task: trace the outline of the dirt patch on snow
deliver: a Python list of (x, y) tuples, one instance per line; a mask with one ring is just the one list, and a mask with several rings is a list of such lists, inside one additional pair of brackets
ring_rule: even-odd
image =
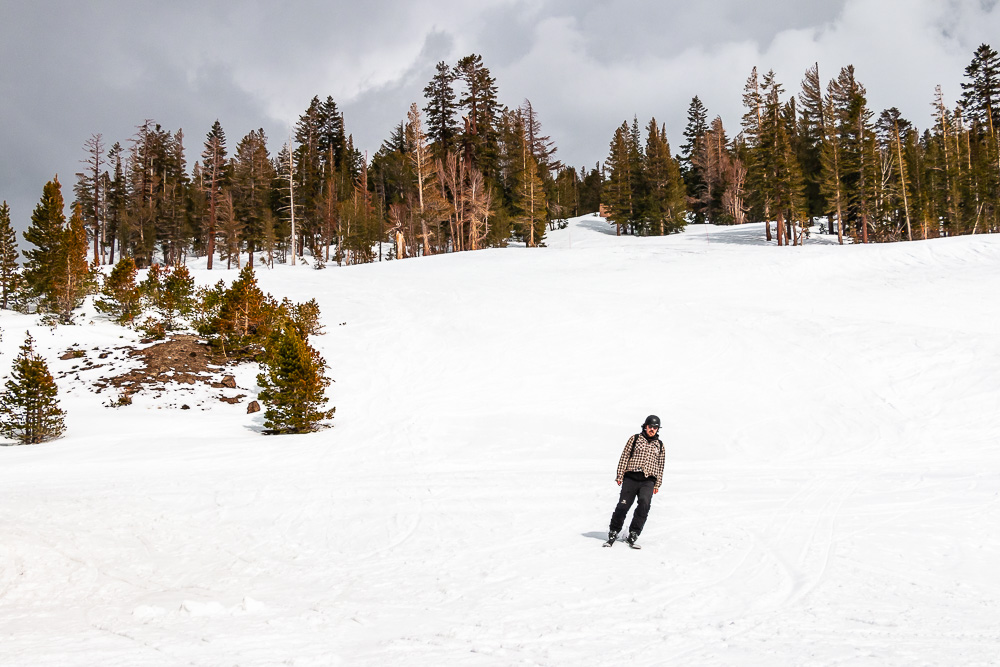
[(193, 335), (179, 334), (147, 347), (129, 350), (128, 356), (140, 359), (141, 365), (120, 375), (107, 378), (98, 383), (98, 387), (103, 389), (109, 386), (135, 391), (143, 385), (155, 385), (169, 382), (192, 385), (197, 382), (212, 383), (222, 365), (215, 362), (209, 345), (198, 337)]
[[(143, 340), (139, 346), (127, 345), (111, 348), (86, 350), (75, 344), (58, 358), (64, 365), (59, 376), (74, 384), (83, 385), (87, 390), (100, 393), (107, 389), (114, 395), (106, 405), (114, 408), (132, 404), (132, 397), (140, 394), (150, 397), (161, 407), (192, 408), (180, 399), (187, 398), (197, 406), (207, 406), (205, 400), (209, 398), (231, 404), (241, 404), (247, 397), (247, 393), (241, 393), (231, 369), (221, 357), (217, 357), (207, 342), (199, 336), (188, 334), (175, 334), (162, 341), (155, 342)], [(204, 386), (216, 391), (204, 392)]]

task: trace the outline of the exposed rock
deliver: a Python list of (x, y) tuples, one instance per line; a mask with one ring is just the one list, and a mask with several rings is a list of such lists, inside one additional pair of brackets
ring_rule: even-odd
[(233, 389), (237, 388), (235, 377), (232, 375), (225, 375), (222, 380), (223, 387)]
[(250, 402), (247, 407), (247, 414), (255, 413), (260, 411), (261, 409), (259, 402), (255, 400)]

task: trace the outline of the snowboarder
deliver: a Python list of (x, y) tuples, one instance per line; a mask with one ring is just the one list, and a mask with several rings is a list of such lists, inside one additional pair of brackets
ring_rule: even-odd
[(657, 493), (662, 482), (665, 462), (664, 447), (658, 436), (661, 420), (655, 415), (650, 415), (645, 419), (641, 432), (630, 437), (625, 446), (617, 466), (616, 483), (621, 487), (620, 498), (611, 518), (608, 539), (604, 546), (608, 547), (613, 546), (623, 526), (627, 514), (638, 496), (638, 503), (631, 522), (626, 540), (630, 547), (638, 549), (637, 540), (642, 531), (649, 512), (653, 495)]

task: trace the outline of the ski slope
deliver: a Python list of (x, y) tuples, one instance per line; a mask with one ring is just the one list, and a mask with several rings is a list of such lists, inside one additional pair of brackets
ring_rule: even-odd
[[(765, 245), (760, 224), (727, 229), (701, 225), (669, 238), (618, 238), (603, 220), (587, 215), (548, 235), (548, 248), (509, 248), (316, 271), (301, 266), (258, 271), (260, 287), (280, 297), (319, 300), (327, 332), (314, 340), (330, 367), (334, 428), (306, 436), (262, 437), (262, 417), (196, 392), (173, 397), (137, 395), (132, 406), (111, 409), (82, 382), (60, 381), (67, 437), (34, 447), (0, 447), (0, 664), (7, 666), (269, 665), (1000, 665), (1000, 237), (982, 236), (871, 246), (838, 246), (819, 236), (800, 249)], [(623, 445), (649, 412), (662, 418), (668, 465), (638, 550), (600, 548), (618, 494), (613, 472)], [(50, 329), (23, 315), (1, 312), (0, 369), (5, 372), (29, 328), (57, 374), (80, 362), (56, 358), (74, 342), (88, 351), (138, 339), (90, 311), (79, 326)], [(256, 367), (236, 373), (242, 392), (254, 398)], [(233, 279), (237, 271), (195, 271), (201, 284)]]

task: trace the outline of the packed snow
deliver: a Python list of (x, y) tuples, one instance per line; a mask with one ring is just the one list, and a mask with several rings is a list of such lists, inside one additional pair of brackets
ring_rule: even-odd
[[(727, 228), (695, 225), (666, 238), (618, 237), (603, 219), (586, 215), (549, 234), (546, 248), (515, 247), (322, 270), (285, 266), (257, 272), (261, 288), (279, 297), (320, 302), (326, 333), (312, 340), (330, 365), (333, 427), (307, 436), (264, 436), (261, 413), (247, 415), (246, 402), (256, 397), (255, 366), (237, 368), (239, 404), (222, 403), (207, 385), (136, 394), (132, 406), (108, 407), (112, 393), (91, 391), (95, 378), (124, 371), (125, 361), (91, 369), (58, 357), (75, 343), (95, 365), (100, 351), (137, 343), (139, 336), (86, 309), (76, 326), (44, 327), (32, 316), (1, 312), (0, 372), (6, 373), (28, 329), (58, 378), (68, 429), (65, 438), (40, 445), (0, 447), (0, 664), (7, 666), (258, 665), (1000, 665), (1000, 237), (981, 236), (868, 246), (839, 246), (820, 235), (793, 249), (766, 244), (761, 224)], [(624, 444), (650, 412), (661, 416), (668, 466), (637, 550), (601, 547), (618, 492), (613, 473)], [(201, 285), (235, 278), (236, 271), (194, 269)]]

